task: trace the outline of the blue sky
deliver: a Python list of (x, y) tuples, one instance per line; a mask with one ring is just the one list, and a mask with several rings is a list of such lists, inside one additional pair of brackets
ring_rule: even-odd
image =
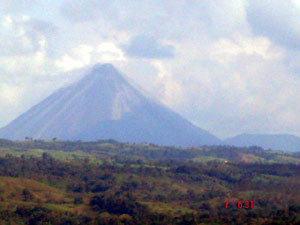
[(149, 93), (197, 125), (221, 137), (227, 137), (241, 133), (287, 133), (300, 135), (300, 103), (298, 99), (300, 95), (300, 0), (227, 0), (201, 0), (179, 1), (163, 0), (120, 1), (110, 0), (63, 0), (59, 1), (15, 0), (0, 0), (0, 127), (4, 125), (38, 102), (58, 88), (79, 78), (82, 69), (97, 63), (111, 63)]

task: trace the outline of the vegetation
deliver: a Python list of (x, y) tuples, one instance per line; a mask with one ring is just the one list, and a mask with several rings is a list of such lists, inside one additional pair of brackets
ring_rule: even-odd
[[(0, 140), (0, 224), (161, 224), (300, 224), (300, 154), (267, 151), (257, 147), (245, 148), (238, 148), (227, 146), (220, 146), (192, 148), (163, 147), (150, 144), (130, 144), (120, 143), (112, 140), (93, 142), (65, 142), (57, 140), (47, 141), (32, 140), (28, 138), (25, 142), (16, 142), (5, 140)], [(246, 201), (253, 201), (253, 207), (246, 207)]]

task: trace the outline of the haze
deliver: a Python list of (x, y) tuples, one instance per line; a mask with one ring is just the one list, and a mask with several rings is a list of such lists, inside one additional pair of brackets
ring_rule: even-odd
[(223, 138), (242, 133), (284, 133), (300, 135), (299, 101), (300, 91), (299, 63), (300, 23), (300, 4), (297, 0), (233, 1), (210, 0), (194, 1), (103, 1), (99, 0), (71, 1), (40, 1), (28, 0), (22, 1), (1, 0), (0, 8), (0, 128), (49, 95), (58, 88), (80, 78), (81, 70), (97, 63), (111, 63), (150, 94), (200, 127)]

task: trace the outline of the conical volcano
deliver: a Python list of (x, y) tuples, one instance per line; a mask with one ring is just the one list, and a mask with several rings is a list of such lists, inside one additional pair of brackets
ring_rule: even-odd
[(36, 139), (51, 139), (55, 137), (64, 140), (75, 140), (92, 141), (102, 139), (113, 139), (125, 142), (147, 142), (165, 145), (190, 146), (215, 144), (219, 143), (219, 139), (205, 131), (195, 126), (176, 113), (161, 104), (151, 100), (143, 95), (131, 85), (127, 81), (111, 64), (98, 65), (98, 63), (79, 81), (65, 88), (60, 89), (0, 130), (0, 137), (2, 138), (22, 140), (27, 136)]

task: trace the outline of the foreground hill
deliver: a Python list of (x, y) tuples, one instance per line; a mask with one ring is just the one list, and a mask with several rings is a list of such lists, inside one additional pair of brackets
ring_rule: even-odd
[(205, 131), (195, 126), (176, 113), (161, 104), (151, 100), (144, 96), (125, 80), (123, 76), (110, 64), (97, 65), (92, 68), (88, 74), (79, 81), (65, 88), (59, 90), (41, 102), (0, 130), (0, 137), (10, 139), (23, 140), (26, 136), (38, 139), (51, 139), (55, 137), (60, 139), (69, 140), (79, 140), (90, 141), (113, 138), (120, 141), (129, 142), (149, 142), (157, 144), (184, 146), (190, 146), (218, 144), (221, 141), (216, 137)]
[(300, 178), (299, 153), (287, 153), (268, 151), (258, 148), (240, 148), (224, 146), (193, 148), (184, 148), (164, 147), (146, 144), (126, 144), (113, 141), (83, 142), (37, 141), (16, 142), (5, 140), (0, 140), (0, 224), (64, 224), (77, 225), (82, 224), (93, 225), (97, 224), (140, 225), (169, 224), (179, 225), (216, 224), (256, 224), (260, 225), (275, 224), (300, 224)]
[(262, 148), (276, 150), (288, 151), (295, 152), (300, 151), (300, 137), (299, 137), (292, 135), (278, 134), (278, 135), (256, 134), (242, 134), (225, 140), (223, 144), (238, 146), (242, 147), (253, 146), (261, 146)]

